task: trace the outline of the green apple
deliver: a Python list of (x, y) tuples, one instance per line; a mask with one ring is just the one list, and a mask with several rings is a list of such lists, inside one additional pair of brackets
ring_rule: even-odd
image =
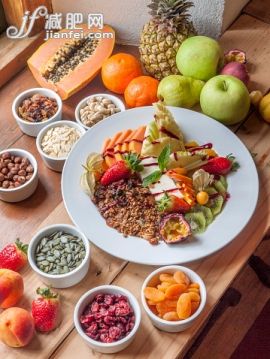
[(224, 55), (222, 50), (218, 42), (211, 38), (204, 36), (192, 36), (194, 37), (187, 38), (181, 45), (177, 53), (176, 60), (177, 66), (181, 74), (195, 78), (201, 80), (206, 81), (215, 76), (223, 64), (224, 59)]
[(203, 113), (227, 125), (235, 124), (243, 120), (248, 113), (250, 106), (250, 100), (249, 93), (243, 82), (234, 76), (226, 75), (220, 75), (214, 77), (207, 82), (201, 92), (200, 103)]
[(192, 79), (194, 78), (178, 75), (170, 75), (162, 79), (158, 87), (158, 98), (162, 99), (166, 105), (180, 107), (190, 108), (200, 101), (200, 94), (203, 87), (205, 83), (203, 81)]

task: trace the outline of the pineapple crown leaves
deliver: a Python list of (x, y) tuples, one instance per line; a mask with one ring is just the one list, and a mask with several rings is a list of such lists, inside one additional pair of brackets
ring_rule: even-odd
[(16, 247), (24, 253), (27, 254), (28, 248), (28, 244), (24, 244), (23, 241), (22, 243), (18, 237), (15, 242)]
[(134, 153), (130, 153), (124, 156), (124, 160), (126, 163), (129, 169), (133, 172), (141, 172), (143, 169), (144, 168), (143, 165), (140, 164), (141, 161), (138, 155)]
[(159, 212), (163, 212), (169, 207), (171, 203), (171, 199), (167, 193), (165, 193), (163, 197), (158, 201), (157, 202), (157, 208)]
[(46, 299), (57, 299), (59, 295), (57, 295), (59, 294), (51, 291), (51, 287), (43, 287), (45, 288), (38, 287), (36, 291), (37, 294)]
[(157, 17), (163, 19), (161, 20), (175, 19), (180, 18), (180, 22), (181, 21), (187, 20), (190, 16), (188, 12), (188, 10), (194, 5), (192, 1), (182, 0), (152, 0), (152, 2), (147, 6), (150, 10), (150, 15), (155, 18)]
[(234, 156), (232, 155), (234, 154), (230, 154), (225, 157), (232, 163), (231, 171), (235, 172), (240, 168), (240, 164), (236, 161), (235, 162), (236, 157)]

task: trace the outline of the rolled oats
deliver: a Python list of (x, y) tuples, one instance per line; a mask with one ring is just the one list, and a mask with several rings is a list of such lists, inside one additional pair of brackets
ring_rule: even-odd
[(67, 157), (67, 156), (76, 142), (78, 141), (82, 134), (75, 128), (65, 125), (62, 126), (59, 126), (50, 128), (46, 133), (42, 139), (41, 143), (41, 147), (44, 153), (52, 157), (58, 158), (63, 157)]

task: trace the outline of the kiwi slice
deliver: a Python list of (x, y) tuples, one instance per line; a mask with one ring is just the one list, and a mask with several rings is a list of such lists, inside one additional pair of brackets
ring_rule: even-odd
[(185, 218), (190, 225), (192, 233), (195, 234), (202, 233), (205, 231), (206, 227), (206, 219), (203, 213), (204, 212), (190, 212), (185, 215)]
[(211, 209), (205, 206), (199, 206), (201, 211), (202, 211), (205, 217), (206, 221), (206, 226), (207, 226), (212, 223), (213, 219), (214, 219)]
[(226, 190), (227, 192), (228, 187), (228, 183), (226, 177), (224, 176), (220, 176), (219, 180), (222, 184)]
[(221, 195), (219, 195), (215, 197), (210, 199), (207, 205), (211, 210), (213, 215), (215, 216), (219, 214), (221, 212), (224, 201), (224, 197)]
[(223, 182), (222, 184), (221, 180), (217, 180), (214, 182), (214, 186), (219, 193), (223, 195), (227, 194), (226, 193), (226, 187), (224, 187)]
[(204, 189), (206, 190), (205, 191), (210, 195), (216, 194), (219, 192), (213, 187), (208, 187)]

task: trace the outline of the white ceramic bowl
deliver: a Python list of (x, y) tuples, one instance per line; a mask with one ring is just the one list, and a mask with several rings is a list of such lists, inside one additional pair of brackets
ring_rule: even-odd
[[(12, 107), (12, 112), (15, 119), (22, 132), (30, 136), (36, 137), (41, 130), (43, 128), (49, 124), (58, 121), (62, 120), (62, 101), (59, 95), (53, 91), (49, 89), (41, 88), (31, 88), (21, 93), (17, 96), (13, 102)], [(45, 121), (41, 122), (34, 123), (23, 120), (18, 114), (18, 108), (21, 104), (24, 99), (32, 96), (37, 93), (48, 97), (56, 99), (58, 105), (58, 109), (55, 115)]]
[(28, 158), (30, 162), (34, 169), (33, 175), (29, 181), (25, 182), (22, 186), (12, 189), (5, 189), (0, 186), (0, 199), (7, 202), (18, 202), (23, 200), (29, 197), (33, 194), (37, 187), (38, 183), (38, 169), (37, 162), (35, 158), (32, 154), (27, 151), (21, 149), (11, 148), (12, 149), (7, 149), (0, 151), (0, 155), (6, 152), (8, 152), (14, 155)]
[[(77, 284), (85, 277), (88, 271), (90, 262), (90, 246), (89, 241), (84, 234), (75, 227), (67, 224), (55, 224), (42, 229), (31, 239), (28, 250), (28, 260), (31, 267), (37, 274), (45, 284), (50, 285), (55, 288), (67, 288)], [(36, 248), (42, 238), (56, 231), (63, 231), (69, 233), (78, 237), (83, 241), (85, 248), (86, 254), (81, 264), (74, 270), (65, 274), (54, 275), (45, 273), (38, 268), (35, 261), (35, 254)]]
[(48, 125), (41, 130), (38, 135), (36, 140), (36, 144), (38, 151), (40, 155), (47, 167), (55, 171), (60, 172), (62, 171), (66, 159), (69, 156), (56, 158), (51, 156), (50, 156), (43, 152), (41, 145), (42, 140), (45, 135), (49, 129), (54, 128), (52, 127), (67, 126), (72, 127), (78, 130), (81, 134), (81, 136), (86, 132), (84, 128), (75, 122), (71, 121), (59, 121)]
[[(159, 268), (151, 273), (145, 280), (142, 287), (141, 292), (141, 299), (144, 309), (152, 322), (154, 326), (163, 331), (170, 332), (180, 332), (185, 330), (192, 326), (195, 321), (204, 309), (206, 302), (206, 288), (204, 283), (200, 276), (196, 273), (190, 269), (186, 267), (174, 265), (175, 266), (166, 266)], [(164, 320), (153, 313), (148, 306), (147, 302), (144, 295), (144, 291), (145, 287), (150, 286), (155, 286), (161, 273), (173, 273), (176, 271), (181, 271), (185, 273), (189, 277), (192, 282), (196, 282), (200, 285), (200, 289), (201, 301), (199, 307), (194, 314), (187, 319), (183, 320), (175, 321), (168, 321)]]
[[(141, 312), (140, 307), (136, 298), (127, 290), (123, 288), (117, 286), (111, 285), (101, 285), (103, 286), (96, 287), (92, 289), (87, 292), (80, 298), (75, 307), (74, 314), (74, 322), (76, 330), (79, 334), (90, 347), (98, 352), (103, 353), (116, 353), (126, 348), (133, 340), (137, 332), (140, 325), (141, 319)], [(118, 341), (111, 343), (103, 343), (92, 339), (85, 334), (81, 326), (79, 319), (85, 308), (94, 298), (98, 293), (120, 294), (126, 296), (128, 299), (132, 308), (133, 308), (135, 317), (135, 324), (131, 332), (124, 338)]]
[[(80, 112), (81, 108), (85, 107), (86, 104), (89, 99), (95, 97), (101, 96), (112, 101), (121, 111), (125, 111), (125, 106), (123, 102), (118, 97), (108, 94), (96, 94), (87, 97), (80, 101), (76, 107), (75, 112), (75, 118), (77, 122), (87, 130), (91, 129), (90, 128), (90, 127), (84, 125), (82, 121), (81, 120)], [(108, 115), (107, 119), (109, 117)]]

